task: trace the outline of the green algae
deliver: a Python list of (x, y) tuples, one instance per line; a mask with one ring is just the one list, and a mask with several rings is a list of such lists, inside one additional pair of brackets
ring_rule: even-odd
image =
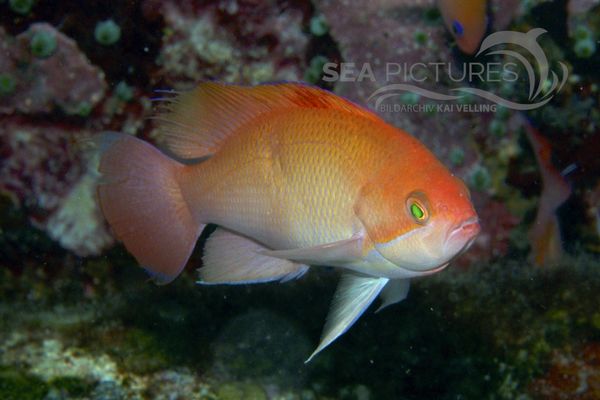
[(600, 313), (596, 312), (598, 313), (594, 313), (591, 318), (591, 324), (593, 327), (594, 328), (600, 331)]
[(438, 8), (436, 7), (426, 8), (423, 14), (423, 17), (426, 22), (431, 25), (441, 23), (441, 14)]
[(471, 172), (467, 180), (468, 184), (473, 190), (482, 192), (488, 190), (492, 185), (492, 177), (487, 167), (480, 165), (474, 168)]
[(133, 88), (126, 83), (125, 81), (120, 81), (115, 87), (115, 94), (118, 99), (123, 102), (129, 102), (133, 99), (134, 93)]
[(32, 54), (37, 57), (42, 59), (47, 58), (53, 55), (56, 50), (57, 46), (56, 38), (53, 33), (44, 31), (38, 31), (31, 37), (30, 44), (30, 49)]
[(310, 83), (316, 84), (320, 81), (323, 74), (323, 68), (325, 64), (329, 61), (326, 57), (321, 55), (317, 55), (310, 60), (309, 65), (305, 71), (304, 76), (304, 80)]
[(160, 341), (156, 336), (149, 332), (135, 328), (124, 331), (120, 340), (115, 340), (113, 336), (107, 337), (105, 342), (106, 350), (118, 360), (118, 365), (125, 371), (130, 371), (137, 374), (145, 374), (163, 369), (168, 368), (171, 363), (167, 355), (167, 350), (162, 346)]
[(96, 386), (96, 383), (84, 379), (68, 376), (70, 377), (58, 377), (53, 379), (49, 382), (50, 390), (65, 394), (65, 393), (73, 397), (83, 397), (89, 395), (93, 390)]
[(476, 98), (473, 94), (469, 93), (463, 93), (457, 100), (458, 104), (465, 105), (472, 104), (475, 102)]
[(33, 0), (9, 0), (9, 5), (11, 10), (16, 13), (21, 15), (25, 15), (29, 14), (31, 10), (35, 3), (35, 1)]
[(407, 92), (400, 95), (400, 101), (405, 104), (410, 105), (415, 105), (419, 103), (421, 97), (419, 94), (411, 92)]
[(509, 108), (500, 105), (498, 106), (497, 107), (496, 113), (495, 115), (497, 119), (503, 121), (507, 121), (511, 115), (511, 112)]
[(463, 149), (459, 147), (455, 146), (450, 149), (449, 155), (449, 159), (452, 164), (452, 166), (457, 167), (463, 165), (465, 158), (465, 153)]
[(14, 93), (16, 86), (16, 80), (11, 74), (5, 73), (0, 73), (0, 96), (8, 96)]
[(422, 45), (426, 44), (428, 40), (428, 36), (425, 32), (421, 31), (417, 30), (419, 31), (415, 31), (414, 35), (414, 39), (417, 44)]
[(498, 119), (493, 119), (490, 124), (489, 129), (490, 133), (495, 136), (500, 138), (505, 136), (507, 132), (506, 126), (505, 122)]
[(578, 58), (590, 58), (596, 51), (596, 41), (592, 38), (584, 38), (586, 39), (577, 40), (574, 46), (574, 51)]
[(61, 377), (57, 377), (47, 382), (37, 376), (23, 372), (11, 367), (0, 366), (0, 398), (4, 400), (34, 400), (46, 398), (51, 393), (57, 393), (61, 399), (69, 395), (69, 398), (79, 398), (89, 395), (97, 384), (84, 379), (69, 376)]
[(591, 38), (593, 37), (593, 33), (588, 26), (583, 25), (579, 25), (575, 27), (573, 34), (574, 39), (578, 40), (582, 40)]
[(312, 17), (309, 22), (309, 28), (311, 33), (315, 36), (323, 36), (328, 33), (329, 27), (325, 18), (321, 13)]
[(32, 375), (20, 372), (10, 367), (0, 366), (0, 398), (4, 400), (35, 400), (42, 399), (49, 389), (49, 385), (38, 378)]
[(219, 386), (216, 390), (217, 398), (221, 400), (267, 400), (266, 394), (261, 387), (250, 383), (232, 382), (228, 382)]
[(98, 22), (94, 30), (94, 37), (96, 41), (100, 44), (104, 46), (110, 46), (118, 42), (121, 36), (121, 29), (114, 20), (110, 19), (104, 21)]
[(87, 117), (91, 114), (92, 110), (93, 109), (91, 104), (90, 103), (86, 101), (81, 101), (83, 102), (79, 103), (73, 113), (73, 114), (83, 118)]

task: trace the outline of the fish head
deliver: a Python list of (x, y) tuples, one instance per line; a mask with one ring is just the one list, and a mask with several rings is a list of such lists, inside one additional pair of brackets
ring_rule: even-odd
[(358, 210), (361, 221), (376, 251), (385, 259), (403, 270), (424, 274), (442, 267), (470, 247), (480, 230), (478, 217), (472, 205), (469, 192), (465, 184), (442, 167), (429, 172), (424, 171), (420, 179), (406, 178), (406, 174), (398, 175), (399, 179), (390, 179), (385, 183), (366, 191), (362, 207)]
[(451, 33), (461, 51), (467, 54), (474, 54), (478, 49), (487, 29), (487, 18), (486, 1), (482, 0), (439, 0), (439, 7), (446, 26)]

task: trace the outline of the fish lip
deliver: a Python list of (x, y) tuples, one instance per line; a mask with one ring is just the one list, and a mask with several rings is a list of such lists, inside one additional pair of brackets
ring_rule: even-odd
[(465, 220), (460, 224), (458, 228), (461, 228), (468, 225), (476, 223), (479, 223), (479, 217), (476, 215), (472, 216), (472, 217)]
[[(444, 245), (445, 251), (451, 245), (454, 240), (460, 240), (464, 241), (463, 246), (449, 259), (452, 261), (464, 253), (470, 248), (478, 234), (480, 233), (481, 229), (478, 216), (476, 215), (461, 222), (453, 229), (448, 234)], [(473, 226), (470, 232), (466, 233), (464, 232), (465, 228)]]
[(469, 239), (469, 240), (474, 237), (478, 235), (481, 229), (479, 222), (479, 218), (476, 214), (475, 216), (469, 218), (461, 222), (453, 229), (449, 232), (446, 241), (451, 240), (455, 236), (461, 233), (465, 227), (476, 224), (477, 226)]

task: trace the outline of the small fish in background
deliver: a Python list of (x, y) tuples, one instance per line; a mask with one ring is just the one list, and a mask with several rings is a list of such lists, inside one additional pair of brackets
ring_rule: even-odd
[(540, 134), (538, 130), (532, 126), (530, 122), (525, 121), (525, 131), (534, 151), (537, 163), (539, 167), (542, 180), (542, 188), (537, 213), (532, 227), (529, 233), (529, 237), (532, 248), (530, 258), (535, 265), (544, 266), (554, 264), (559, 261), (563, 253), (563, 247), (559, 222), (556, 210), (571, 196), (571, 187), (564, 177), (552, 163), (551, 157), (552, 149), (548, 140)]
[(476, 53), (487, 30), (488, 25), (487, 6), (487, 1), (483, 0), (439, 0), (438, 5), (446, 26), (455, 39), (460, 50), (465, 54), (472, 55)]
[(312, 265), (337, 267), (344, 271), (319, 345), (309, 360), (346, 331), (381, 293), (382, 307), (404, 300), (408, 292), (409, 279), (436, 273), (471, 245), (480, 228), (466, 185), (450, 173), (418, 140), (388, 124), (372, 113), (327, 91), (301, 84), (276, 84), (247, 87), (207, 82), (166, 102), (166, 113), (157, 118), (163, 121), (163, 133), (168, 151), (180, 160), (170, 158), (146, 142), (125, 134), (106, 133), (101, 144), (99, 199), (102, 211), (117, 236), (159, 285), (170, 282), (181, 273), (205, 224), (213, 223), (219, 226), (206, 242), (203, 255), (203, 267), (199, 269), (200, 284), (239, 284), (297, 279)]

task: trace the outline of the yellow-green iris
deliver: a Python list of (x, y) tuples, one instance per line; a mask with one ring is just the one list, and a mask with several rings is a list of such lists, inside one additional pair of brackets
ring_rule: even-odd
[(429, 211), (427, 198), (425, 194), (419, 191), (415, 191), (410, 194), (407, 198), (406, 203), (406, 213), (417, 223), (423, 225), (428, 221), (429, 217)]
[(413, 202), (410, 206), (410, 210), (412, 215), (416, 220), (421, 221), (423, 220), (425, 216), (425, 212), (421, 206), (415, 202)]

